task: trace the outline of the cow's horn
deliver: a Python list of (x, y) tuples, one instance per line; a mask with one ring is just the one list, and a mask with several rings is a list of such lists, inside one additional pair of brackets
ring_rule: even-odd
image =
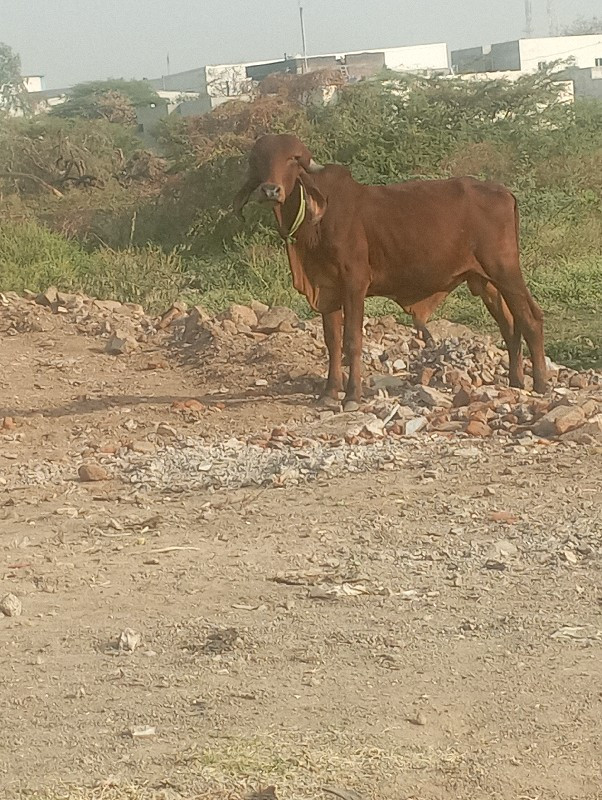
[(310, 173), (315, 173), (319, 172), (324, 169), (324, 166), (317, 163), (312, 157), (309, 162), (308, 171)]

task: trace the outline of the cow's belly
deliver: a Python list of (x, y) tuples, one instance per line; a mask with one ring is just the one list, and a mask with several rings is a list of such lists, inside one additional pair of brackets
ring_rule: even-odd
[(367, 293), (368, 296), (388, 297), (403, 306), (411, 305), (441, 292), (451, 292), (461, 281), (456, 274), (443, 276), (423, 275), (419, 272), (412, 271), (404, 275), (399, 273), (394, 276), (374, 276)]

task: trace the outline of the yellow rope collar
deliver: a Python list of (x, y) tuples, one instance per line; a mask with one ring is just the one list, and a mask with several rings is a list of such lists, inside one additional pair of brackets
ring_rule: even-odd
[(290, 243), (295, 243), (295, 236), (305, 219), (307, 207), (305, 192), (303, 185), (300, 181), (299, 183), (300, 187), (300, 202), (298, 211), (287, 236), (286, 237), (286, 241)]

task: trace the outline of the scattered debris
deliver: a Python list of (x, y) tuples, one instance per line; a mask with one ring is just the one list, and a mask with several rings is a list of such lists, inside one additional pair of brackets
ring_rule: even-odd
[(146, 726), (143, 725), (139, 726), (135, 726), (130, 730), (130, 734), (132, 738), (148, 738), (156, 735), (156, 728), (153, 726)]
[(126, 628), (121, 633), (117, 641), (117, 649), (121, 652), (128, 652), (133, 653), (139, 645), (141, 641), (141, 635), (130, 628)]
[(22, 603), (20, 599), (12, 593), (7, 593), (0, 601), (0, 613), (8, 617), (14, 617), (21, 616), (22, 612)]
[(98, 464), (91, 463), (89, 464), (84, 464), (79, 467), (78, 472), (79, 477), (82, 482), (96, 482), (108, 480), (110, 477), (105, 468)]
[(551, 634), (551, 638), (561, 640), (571, 640), (586, 643), (595, 642), (602, 642), (602, 630), (594, 628), (593, 626), (563, 626)]
[(241, 641), (239, 633), (237, 629), (231, 627), (224, 629), (216, 629), (209, 634), (205, 642), (199, 650), (205, 654), (216, 655), (223, 654), (231, 651), (235, 649)]

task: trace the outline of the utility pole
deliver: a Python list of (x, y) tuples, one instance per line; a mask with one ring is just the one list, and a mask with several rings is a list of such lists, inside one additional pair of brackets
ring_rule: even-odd
[(549, 36), (556, 36), (558, 33), (558, 24), (556, 14), (556, 7), (555, 0), (547, 0), (546, 8), (547, 12), (548, 22), (548, 32)]
[(531, 37), (533, 33), (533, 28), (532, 5), (532, 0), (525, 0), (525, 34), (527, 38)]
[(299, 10), (301, 30), (302, 41), (303, 55), (303, 72), (306, 73), (308, 72), (308, 64), (307, 55), (306, 38), (304, 18), (303, 8), (301, 4), (301, 0), (299, 0)]

